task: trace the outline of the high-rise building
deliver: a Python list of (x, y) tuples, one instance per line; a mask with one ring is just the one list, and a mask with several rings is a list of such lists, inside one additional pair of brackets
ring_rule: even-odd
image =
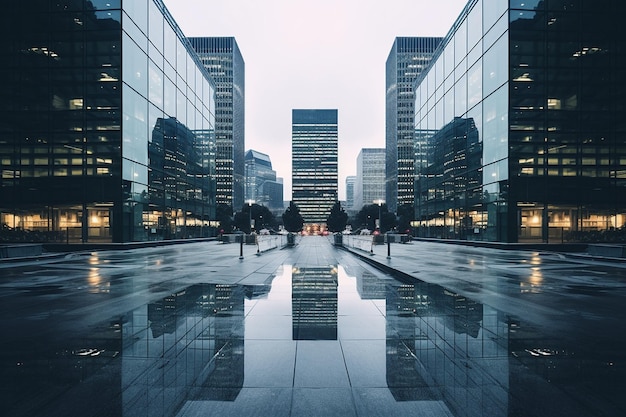
[(216, 199), (217, 203), (229, 205), (235, 210), (239, 210), (244, 203), (245, 173), (244, 163), (245, 145), (245, 63), (236, 41), (234, 37), (193, 37), (188, 38), (206, 68), (213, 78), (216, 84), (216, 112), (215, 135), (217, 148), (216, 163), (217, 194)]
[(363, 148), (359, 153), (357, 159), (357, 173), (354, 190), (354, 201), (355, 209), (359, 210), (365, 205), (375, 204), (376, 201), (385, 201), (385, 149), (379, 148)]
[(4, 30), (0, 50), (3, 60), (0, 79), (0, 233), (9, 235), (8, 239), (73, 242), (125, 242), (207, 236), (211, 231), (209, 220), (215, 218), (214, 162), (215, 84), (161, 0), (137, 2), (68, 0), (61, 2), (40, 1), (13, 3), (3, 11), (1, 26)]
[(346, 208), (345, 206), (346, 211), (350, 211), (354, 209), (354, 188), (356, 180), (356, 176), (347, 176), (346, 179)]
[(338, 200), (338, 111), (334, 109), (293, 109), (292, 114), (292, 200), (299, 208), (306, 225), (311, 226), (316, 231), (325, 224), (333, 204)]
[(626, 39), (621, 32), (624, 3), (613, 1), (542, 1), (472, 0), (466, 6), (437, 51), (429, 67), (416, 81), (415, 100), (415, 127), (427, 147), (416, 180), (416, 215), (419, 236), (509, 242), (546, 242), (583, 241), (624, 238), (626, 230), (626, 115), (623, 52), (626, 48)]
[(266, 154), (253, 150), (247, 150), (245, 157), (245, 168), (246, 188), (245, 197), (246, 201), (253, 201), (259, 205), (263, 205), (271, 209), (281, 209), (283, 206), (283, 188), (282, 179), (277, 179), (276, 172), (272, 168), (270, 157)]
[(414, 200), (415, 161), (414, 130), (414, 83), (417, 78), (428, 66), (434, 52), (442, 38), (430, 37), (397, 37), (394, 42), (386, 63), (386, 173), (385, 198), (390, 211), (395, 212), (398, 206), (404, 204), (413, 204)]

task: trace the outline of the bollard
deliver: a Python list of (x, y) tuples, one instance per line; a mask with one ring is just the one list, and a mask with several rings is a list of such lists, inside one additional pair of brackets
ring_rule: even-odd
[(390, 251), (390, 238), (388, 234), (386, 235), (387, 239), (387, 259), (389, 259), (391, 258)]
[(373, 248), (374, 246), (374, 236), (373, 234), (371, 240), (371, 244), (370, 255), (373, 256), (374, 254)]
[(240, 239), (240, 254), (239, 259), (244, 259), (243, 254), (243, 236), (245, 235), (239, 235)]

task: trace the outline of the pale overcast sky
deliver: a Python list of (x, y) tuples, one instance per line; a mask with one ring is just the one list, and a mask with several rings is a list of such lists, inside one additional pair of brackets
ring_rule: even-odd
[(339, 116), (339, 198), (345, 200), (345, 177), (356, 174), (356, 159), (361, 148), (385, 148), (385, 63), (396, 36), (445, 36), (468, 0), (200, 0), (164, 0), (166, 6), (186, 36), (235, 36), (245, 62), (246, 147), (268, 154), (279, 177), (283, 177), (285, 201), (291, 199), (291, 110), (295, 108), (337, 108)]

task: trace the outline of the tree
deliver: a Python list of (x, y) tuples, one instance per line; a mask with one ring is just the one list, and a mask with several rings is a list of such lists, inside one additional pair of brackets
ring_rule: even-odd
[(414, 205), (408, 204), (403, 204), (398, 207), (397, 213), (399, 218), (398, 221), (398, 230), (403, 233), (410, 233), (411, 227), (411, 221), (414, 220)]
[(289, 207), (285, 211), (282, 216), (283, 221), (285, 229), (290, 232), (299, 232), (303, 229), (304, 221), (303, 217), (301, 216), (300, 211), (296, 204), (291, 201)]
[(236, 213), (234, 219), (234, 224), (237, 228), (246, 233), (251, 233), (252, 229), (252, 224), (254, 224), (254, 229), (258, 231), (265, 228), (273, 228), (275, 225), (275, 218), (269, 209), (264, 206), (256, 204), (244, 204), (239, 212)]
[(334, 232), (340, 232), (345, 230), (348, 219), (348, 215), (341, 206), (340, 201), (336, 201), (332, 207), (327, 220), (327, 227), (329, 231)]
[(388, 212), (387, 204), (378, 205), (375, 204), (365, 205), (359, 212), (356, 217), (356, 222), (358, 227), (364, 227), (371, 230), (376, 230), (376, 220), (380, 218), (380, 232), (384, 233), (392, 229), (397, 225), (396, 216), (392, 213)]
[(220, 224), (220, 229), (225, 233), (230, 233), (233, 228), (233, 221), (232, 217), (233, 213), (231, 205), (220, 203), (216, 207), (216, 219)]

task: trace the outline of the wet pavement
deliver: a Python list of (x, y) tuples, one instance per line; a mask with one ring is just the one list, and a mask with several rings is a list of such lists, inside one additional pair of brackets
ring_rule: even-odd
[[(571, 257), (549, 252), (509, 251), (420, 242), (391, 245), (391, 259), (386, 258), (386, 247), (340, 250), (323, 237), (304, 237), (296, 247), (256, 254), (254, 246), (244, 246), (244, 259), (239, 259), (239, 245), (210, 242), (142, 249), (74, 254), (55, 259), (0, 264), (0, 414), (10, 416), (422, 416), (626, 416), (626, 308), (626, 264)], [(394, 276), (375, 268), (373, 264), (403, 273)]]

